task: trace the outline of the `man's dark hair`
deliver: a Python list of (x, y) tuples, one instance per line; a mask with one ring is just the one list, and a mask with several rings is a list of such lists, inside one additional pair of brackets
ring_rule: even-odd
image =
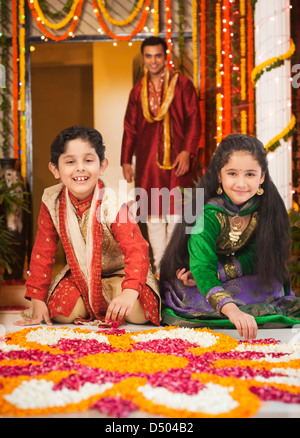
[(162, 45), (165, 53), (166, 54), (168, 48), (165, 40), (159, 37), (153, 36), (144, 40), (141, 46), (141, 52), (143, 55), (144, 49), (147, 46), (153, 46)]

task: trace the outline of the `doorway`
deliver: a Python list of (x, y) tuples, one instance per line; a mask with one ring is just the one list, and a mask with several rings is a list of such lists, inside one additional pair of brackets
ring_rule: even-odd
[[(31, 85), (32, 107), (32, 160), (33, 164), (32, 173), (33, 180), (32, 195), (32, 209), (33, 237), (35, 237), (42, 196), (44, 189), (58, 182), (48, 170), (48, 165), (50, 157), (50, 146), (56, 135), (64, 128), (74, 125), (83, 125), (92, 126), (99, 130), (103, 136), (107, 148), (106, 155), (109, 161), (109, 166), (104, 179), (109, 184), (114, 184), (123, 178), (120, 163), (120, 156), (124, 117), (130, 90), (133, 84), (133, 61), (140, 49), (140, 41), (129, 45), (125, 42), (119, 42), (116, 47), (111, 41), (105, 42), (45, 43), (33, 44), (31, 50)], [(64, 263), (63, 251), (59, 248), (55, 263), (60, 265)]]

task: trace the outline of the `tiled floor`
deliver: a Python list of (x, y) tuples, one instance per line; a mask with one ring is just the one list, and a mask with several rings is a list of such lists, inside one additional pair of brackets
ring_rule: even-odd
[[(287, 404), (278, 402), (265, 403), (265, 404), (254, 418), (300, 418), (300, 405)], [(290, 329), (279, 329), (259, 330), (258, 335), (258, 339), (268, 338), (272, 338), (286, 342), (295, 342), (300, 343), (300, 325)], [(15, 326), (13, 322), (21, 318), (18, 313), (0, 313), (0, 336), (22, 329), (22, 327)], [(66, 414), (63, 415), (64, 418), (106, 418), (96, 410), (91, 410), (82, 413)], [(123, 327), (129, 331), (137, 331), (145, 329), (149, 329), (149, 326), (137, 326), (129, 324)], [(237, 330), (215, 330), (221, 332), (240, 340)], [(128, 418), (156, 418), (140, 412), (136, 412)], [(61, 413), (60, 415), (52, 415), (47, 417), (62, 417)], [(92, 326), (91, 330), (98, 330), (98, 328)], [(77, 327), (73, 325), (69, 325), (69, 327)], [(61, 325), (57, 324), (58, 328)]]

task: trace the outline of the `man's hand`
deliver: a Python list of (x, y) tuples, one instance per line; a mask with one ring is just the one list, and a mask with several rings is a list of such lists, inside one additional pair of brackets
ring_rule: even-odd
[(175, 160), (173, 164), (173, 167), (177, 168), (175, 173), (177, 177), (182, 176), (188, 172), (189, 171), (190, 163), (190, 153), (186, 151), (183, 151), (179, 153)]
[(132, 165), (127, 163), (126, 163), (122, 165), (123, 170), (123, 174), (124, 178), (128, 183), (132, 182), (134, 178), (134, 174), (132, 169)]
[(25, 326), (30, 325), (37, 325), (41, 323), (43, 321), (45, 321), (47, 325), (52, 325), (52, 323), (50, 319), (48, 308), (45, 302), (40, 300), (34, 299), (32, 299), (32, 311), (33, 313), (31, 318), (28, 318), (14, 322), (15, 325)]

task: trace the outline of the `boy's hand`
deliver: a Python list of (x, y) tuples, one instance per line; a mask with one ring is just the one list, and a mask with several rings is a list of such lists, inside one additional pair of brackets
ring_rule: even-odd
[(34, 299), (32, 299), (32, 309), (33, 313), (31, 318), (27, 318), (19, 321), (15, 321), (14, 324), (17, 325), (24, 326), (31, 325), (35, 325), (39, 324), (43, 321), (45, 321), (47, 325), (52, 325), (52, 323), (50, 319), (48, 308), (45, 302), (40, 300)]
[(234, 303), (228, 303), (223, 306), (221, 310), (223, 314), (227, 316), (231, 322), (235, 325), (238, 332), (241, 337), (244, 337), (245, 340), (255, 339), (257, 335), (257, 324), (253, 316), (241, 311)]
[(129, 316), (139, 296), (139, 294), (136, 290), (132, 289), (124, 289), (120, 295), (112, 300), (108, 307), (105, 319), (106, 323), (121, 320)]

